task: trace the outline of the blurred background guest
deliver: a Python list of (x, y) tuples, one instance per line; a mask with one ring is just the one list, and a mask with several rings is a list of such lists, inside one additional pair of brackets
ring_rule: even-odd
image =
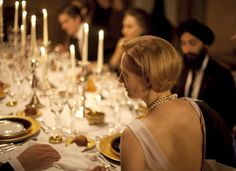
[(150, 32), (149, 15), (147, 12), (141, 9), (135, 8), (131, 8), (133, 9), (129, 9), (125, 12), (122, 24), (123, 24), (122, 31), (123, 37), (120, 38), (116, 46), (116, 48), (109, 62), (110, 69), (113, 70), (119, 70), (120, 63), (122, 54), (121, 47), (125, 41), (137, 37), (147, 34)]
[(236, 91), (234, 81), (231, 72), (210, 58), (208, 54), (209, 49), (213, 42), (215, 37), (213, 31), (207, 26), (194, 19), (190, 19), (180, 24), (178, 28), (178, 34), (180, 38), (181, 44), (181, 49), (183, 53), (184, 68), (181, 75), (178, 83), (173, 90), (173, 92), (177, 92), (179, 96), (186, 96), (200, 99), (204, 101), (219, 113), (226, 123), (231, 132), (233, 127), (236, 123), (236, 114), (235, 110), (236, 102)]
[(94, 9), (92, 17), (92, 25), (104, 30), (105, 34), (104, 50), (105, 62), (109, 62), (108, 61), (110, 57), (113, 53), (115, 49), (116, 45), (117, 42), (122, 35), (121, 33), (123, 16), (124, 16), (124, 11), (127, 9), (128, 5), (127, 0), (93, 0), (94, 5)]
[[(58, 20), (61, 25), (61, 28), (67, 33), (67, 37), (65, 43), (65, 44), (56, 46), (55, 50), (61, 52), (62, 52), (69, 49), (70, 44), (74, 44), (75, 46), (76, 58), (81, 61), (81, 56), (83, 40), (83, 29), (84, 19), (82, 14), (81, 13), (81, 9), (74, 5), (68, 4), (70, 5), (68, 5), (64, 7), (59, 11)], [(98, 33), (98, 29), (97, 29), (91, 25), (89, 27), (89, 37), (88, 44), (89, 42), (88, 49), (88, 59), (92, 61), (96, 60), (97, 56)]]
[(164, 0), (146, 0), (145, 3), (141, 0), (132, 0), (132, 6), (138, 8), (140, 8), (144, 10), (148, 13), (150, 14), (150, 21), (152, 30), (151, 30), (153, 35), (160, 37), (172, 43), (173, 42), (174, 42), (176, 37), (175, 34), (175, 29), (174, 27), (166, 17), (165, 14)]

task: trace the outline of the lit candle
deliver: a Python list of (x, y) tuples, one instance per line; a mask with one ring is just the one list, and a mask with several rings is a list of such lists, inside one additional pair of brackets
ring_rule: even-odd
[(21, 25), (20, 29), (21, 31), (21, 44), (23, 48), (25, 45), (24, 32), (24, 25)]
[(103, 64), (103, 54), (104, 48), (103, 50), (104, 38), (104, 31), (102, 30), (100, 30), (98, 34), (99, 35), (98, 46), (97, 62), (97, 72), (100, 73), (102, 72)]
[(71, 61), (72, 75), (72, 82), (75, 83), (76, 81), (76, 79), (75, 66), (76, 68), (75, 63), (75, 46), (74, 45), (70, 45), (70, 53)]
[(27, 25), (26, 20), (27, 12), (25, 11), (23, 11), (22, 16), (22, 24), (24, 29), (23, 32), (23, 36), (22, 34), (23, 38), (22, 36), (23, 40), (22, 39), (23, 43), (22, 41), (23, 44), (21, 45), (25, 46), (26, 44), (26, 37)]
[(19, 1), (16, 1), (15, 4), (15, 10), (14, 23), (14, 32), (17, 32), (18, 30), (18, 15), (19, 5)]
[(3, 38), (3, 9), (2, 8), (3, 4), (3, 0), (0, 0), (0, 38)]
[(89, 26), (86, 22), (83, 26), (83, 41), (82, 56), (82, 64), (87, 64), (88, 58), (88, 38), (89, 30)]
[(22, 0), (22, 14), (25, 10), (26, 12), (26, 1), (24, 0)]
[(42, 62), (43, 60), (43, 62), (42, 77), (44, 81), (47, 81), (48, 77), (47, 79), (47, 60), (48, 60), (47, 56), (47, 52), (45, 47), (41, 47), (40, 50), (41, 55), (43, 58)]
[(43, 14), (43, 44), (46, 48), (48, 45), (48, 17), (47, 10), (45, 9), (42, 10)]
[(33, 15), (31, 17), (31, 49), (33, 56), (34, 58), (36, 54), (36, 17), (37, 16)]

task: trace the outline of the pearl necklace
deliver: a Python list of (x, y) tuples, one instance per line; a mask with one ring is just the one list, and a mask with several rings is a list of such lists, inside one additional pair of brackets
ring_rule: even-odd
[(153, 101), (149, 106), (148, 104), (148, 110), (150, 111), (157, 106), (163, 103), (165, 103), (172, 100), (177, 98), (179, 96), (176, 94), (172, 94), (170, 95), (162, 98), (158, 98)]

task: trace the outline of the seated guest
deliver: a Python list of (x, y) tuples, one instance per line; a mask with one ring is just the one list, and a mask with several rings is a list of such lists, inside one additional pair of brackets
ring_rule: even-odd
[(214, 41), (214, 34), (210, 28), (194, 19), (190, 19), (180, 24), (178, 28), (178, 34), (180, 38), (181, 44), (181, 48), (183, 55), (184, 66), (178, 82), (171, 92), (176, 92), (180, 96), (190, 97), (199, 99), (204, 101), (211, 107), (218, 112), (225, 122), (231, 132), (234, 125), (236, 125), (236, 112), (235, 108), (236, 104), (236, 93), (235, 84), (231, 72), (227, 69), (220, 65), (215, 61), (209, 57), (208, 53), (210, 47)]
[(52, 163), (58, 161), (61, 157), (57, 151), (50, 146), (49, 145), (41, 144), (37, 144), (28, 148), (24, 151), (15, 159), (11, 160), (6, 163), (5, 163), (0, 166), (0, 170), (9, 171), (25, 171), (42, 170), (51, 167)]
[(136, 8), (132, 8), (134, 9), (130, 9), (125, 12), (123, 20), (123, 26), (122, 31), (123, 37), (120, 38), (116, 46), (116, 48), (109, 62), (110, 68), (110, 69), (115, 70), (119, 70), (120, 63), (122, 54), (121, 47), (124, 42), (130, 39), (147, 34), (149, 33), (149, 29), (150, 31), (148, 20), (149, 22), (149, 15), (143, 10)]
[[(205, 152), (213, 158), (210, 159), (216, 159), (224, 165), (236, 167), (235, 157), (233, 153), (232, 143), (232, 138), (227, 130), (223, 128), (224, 124), (219, 116), (214, 112), (208, 113), (208, 108), (201, 102), (196, 102), (190, 98), (178, 98), (176, 94), (171, 94), (171, 89), (177, 80), (181, 71), (182, 62), (180, 57), (170, 43), (160, 38), (152, 36), (142, 36), (131, 40), (123, 44), (122, 48), (123, 52), (121, 63), (121, 73), (119, 78), (119, 82), (123, 83), (129, 97), (137, 99), (141, 99), (146, 103), (148, 110), (147, 114), (143, 117), (135, 120), (128, 124), (121, 136), (121, 171), (132, 171), (130, 170), (140, 171), (148, 170), (153, 171), (172, 171), (176, 170), (180, 171), (184, 170), (199, 171), (205, 170)], [(211, 144), (205, 145), (208, 141), (208, 131), (215, 134), (212, 138)], [(97, 167), (93, 170), (102, 170), (102, 168)], [(212, 145), (210, 150), (208, 145)], [(224, 156), (216, 156), (220, 154)], [(214, 148), (215, 152), (212, 151)]]
[[(58, 19), (61, 25), (61, 27), (66, 33), (68, 37), (66, 42), (65, 45), (58, 45), (56, 48), (57, 51), (63, 51), (64, 49), (68, 50), (71, 43), (75, 45), (76, 55), (77, 60), (81, 60), (83, 40), (83, 22), (84, 20), (82, 16), (81, 11), (77, 6), (71, 5), (67, 5), (66, 7), (62, 8), (59, 12), (59, 14)], [(97, 55), (98, 37), (98, 29), (90, 25), (89, 27), (88, 54), (88, 60), (92, 60), (93, 61), (97, 59)]]

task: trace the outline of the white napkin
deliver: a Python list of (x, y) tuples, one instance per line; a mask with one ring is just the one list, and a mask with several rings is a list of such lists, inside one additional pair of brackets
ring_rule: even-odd
[[(55, 147), (55, 148), (60, 154), (62, 158), (57, 162), (56, 161), (53, 165), (57, 168), (60, 168), (65, 171), (87, 171), (93, 169), (97, 164), (98, 166), (96, 155), (97, 157), (97, 153), (86, 153), (80, 152), (80, 150), (77, 145), (74, 144), (73, 146), (73, 144), (67, 147)], [(78, 149), (78, 150), (75, 149), (76, 145)]]

